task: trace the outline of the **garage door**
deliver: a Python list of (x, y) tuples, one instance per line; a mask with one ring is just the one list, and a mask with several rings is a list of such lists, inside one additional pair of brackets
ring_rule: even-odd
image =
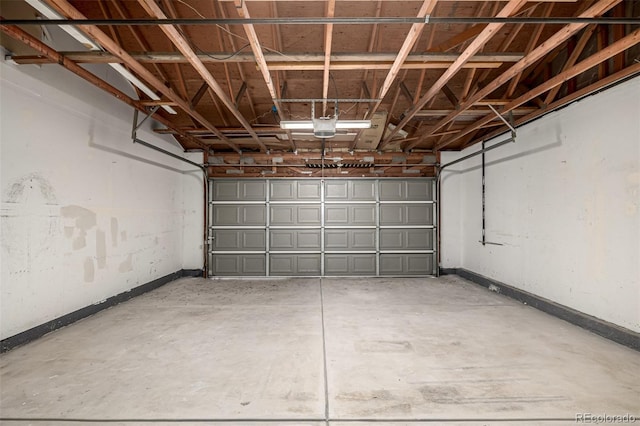
[(209, 276), (404, 276), (431, 275), (435, 273), (435, 211), (433, 179), (417, 179), (269, 179), (217, 179), (211, 181), (209, 219), (210, 251)]

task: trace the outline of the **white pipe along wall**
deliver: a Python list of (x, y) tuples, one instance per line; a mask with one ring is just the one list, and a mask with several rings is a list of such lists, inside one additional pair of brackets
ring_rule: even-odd
[[(517, 141), (486, 153), (486, 238), (491, 244), (481, 245), (482, 196), (481, 155), (445, 169), (442, 176), (442, 268), (463, 268), (636, 332), (640, 331), (640, 78), (636, 77), (517, 128)], [(462, 152), (442, 153), (441, 163), (445, 163), (480, 149), (480, 144)], [(504, 135), (486, 143), (488, 147), (508, 136)]]
[[(203, 178), (201, 170), (140, 145), (133, 145), (131, 138), (133, 109), (57, 65), (19, 67), (3, 60), (0, 64), (1, 152), (0, 188), (2, 200), (1, 229), (0, 336), (4, 339), (77, 310), (183, 269), (201, 269), (203, 265)], [(138, 133), (140, 138), (202, 164), (202, 153), (185, 154), (175, 141), (154, 134), (149, 119)], [(131, 88), (117, 73), (105, 66), (89, 66), (90, 70), (130, 95), (135, 96)], [(54, 39), (63, 39), (67, 35), (56, 31)], [(64, 40), (67, 46), (75, 41)]]

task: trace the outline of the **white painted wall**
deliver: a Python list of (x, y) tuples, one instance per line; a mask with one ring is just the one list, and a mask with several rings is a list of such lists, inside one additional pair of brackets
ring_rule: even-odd
[[(202, 235), (203, 229), (202, 174), (194, 167), (139, 145), (133, 145), (130, 137), (133, 109), (56, 65), (20, 67), (4, 62), (0, 63), (0, 149), (1, 233), (0, 334), (3, 339), (60, 316), (179, 270), (202, 268)], [(156, 135), (147, 126), (138, 133), (140, 138), (176, 153), (182, 153), (176, 142)], [(126, 82), (109, 67), (92, 67), (98, 74), (123, 90), (132, 93)], [(190, 159), (201, 163), (201, 154), (189, 154)]]
[[(640, 333), (640, 78), (636, 78), (575, 103), (518, 129), (517, 142), (486, 153), (486, 196), (487, 240), (503, 245), (481, 245), (481, 175), (479, 156), (461, 163), (461, 173), (444, 182), (443, 224), (443, 267), (459, 266)], [(455, 232), (457, 217), (460, 216), (461, 232)], [(449, 157), (468, 154), (480, 146)], [(454, 223), (446, 225), (447, 217)]]

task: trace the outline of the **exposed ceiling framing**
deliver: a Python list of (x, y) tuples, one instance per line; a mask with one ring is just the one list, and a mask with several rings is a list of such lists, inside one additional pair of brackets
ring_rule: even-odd
[[(34, 19), (45, 25), (54, 25), (29, 6), (1, 9), (3, 44), (10, 38), (11, 59), (18, 65), (62, 66), (145, 114), (154, 109), (154, 118), (165, 127), (156, 132), (173, 135), (185, 150), (206, 150), (212, 177), (305, 176), (432, 176), (441, 150), (460, 150), (508, 130), (498, 115), (510, 114), (516, 126), (640, 72), (640, 0), (265, 0), (114, 0), (110, 1), (38, 0), (91, 40), (94, 48), (59, 51), (34, 35)], [(319, 140), (310, 133), (279, 129), (280, 120), (310, 120), (313, 102), (318, 116), (338, 115), (342, 119), (372, 119), (373, 129), (339, 131), (333, 139)], [(128, 96), (81, 66), (81, 64), (120, 64), (158, 95), (151, 98), (136, 89), (138, 99)], [(176, 109), (175, 116), (157, 107)]]

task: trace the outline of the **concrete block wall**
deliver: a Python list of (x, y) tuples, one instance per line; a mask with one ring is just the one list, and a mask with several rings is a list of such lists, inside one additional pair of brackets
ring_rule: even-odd
[[(442, 266), (446, 268), (460, 267), (548, 299), (636, 332), (640, 332), (640, 76), (589, 97), (519, 128), (516, 142), (486, 153), (486, 239), (499, 245), (481, 245), (481, 157), (477, 156), (456, 165), (443, 174), (442, 215)], [(477, 145), (459, 153), (443, 153), (443, 163), (468, 154), (481, 147)], [(500, 137), (487, 142), (488, 146), (506, 137)]]
[[(202, 174), (197, 168), (132, 142), (130, 137), (133, 112), (131, 108), (56, 65), (23, 67), (2, 61), (0, 65), (0, 157), (1, 231), (0, 334), (3, 339), (130, 289), (183, 269), (199, 269), (203, 267), (203, 191)], [(152, 132), (149, 121), (139, 133), (140, 138), (181, 155), (183, 150), (170, 137), (159, 137)], [(132, 88), (111, 68), (94, 66), (92, 70), (124, 91), (134, 95)], [(183, 154), (196, 162), (202, 162), (202, 154)]]

